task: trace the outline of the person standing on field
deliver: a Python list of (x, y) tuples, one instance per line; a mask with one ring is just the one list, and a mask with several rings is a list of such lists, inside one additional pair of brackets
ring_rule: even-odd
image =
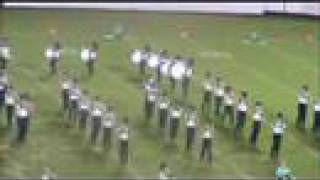
[(220, 116), (223, 110), (224, 91), (224, 87), (222, 79), (219, 75), (216, 75), (214, 85), (213, 91), (214, 97), (214, 113), (216, 117)]
[(213, 92), (212, 79), (212, 74), (209, 72), (207, 72), (206, 75), (206, 77), (203, 83), (203, 98), (201, 107), (202, 113), (208, 114), (210, 112), (212, 105), (212, 96)]
[(277, 115), (277, 120), (273, 127), (272, 132), (273, 130), (273, 139), (271, 149), (271, 158), (275, 158), (277, 159), (279, 155), (283, 139), (283, 135), (286, 128), (286, 124), (285, 124), (282, 112), (279, 112)]
[(128, 120), (127, 116), (124, 120), (125, 125), (124, 123), (123, 125), (119, 127), (118, 131), (119, 149), (119, 154), (120, 164), (123, 165), (127, 165), (128, 163), (128, 158), (129, 154), (128, 149), (129, 151), (128, 146), (129, 133), (127, 125), (128, 121)]
[(202, 143), (200, 156), (200, 160), (203, 161), (205, 158), (206, 156), (206, 160), (210, 165), (212, 162), (212, 154), (213, 138), (212, 131), (209, 126), (207, 126), (204, 131), (202, 137)]
[(250, 139), (250, 143), (252, 147), (257, 148), (258, 148), (259, 137), (260, 137), (262, 127), (266, 120), (265, 117), (263, 109), (262, 104), (260, 101), (256, 101), (255, 110), (255, 111), (252, 118), (253, 118), (252, 129)]
[(10, 129), (12, 126), (13, 118), (15, 113), (16, 99), (17, 96), (13, 89), (14, 88), (10, 85), (8, 88), (7, 92), (5, 96), (6, 116), (7, 114), (7, 125)]
[(306, 125), (306, 123), (308, 115), (308, 111), (309, 95), (310, 97), (309, 93), (308, 86), (304, 85), (302, 88), (300, 93), (298, 97), (298, 115), (297, 124), (299, 128), (304, 129), (305, 129)]

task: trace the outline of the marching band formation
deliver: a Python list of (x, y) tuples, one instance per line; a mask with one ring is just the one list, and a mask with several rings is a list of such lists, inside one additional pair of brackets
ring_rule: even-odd
[[(248, 99), (248, 91), (242, 91), (238, 100), (236, 99), (234, 87), (225, 83), (219, 74), (206, 73), (202, 86), (203, 91), (200, 111), (205, 117), (199, 116), (196, 106), (186, 100), (190, 91), (192, 78), (195, 68), (195, 59), (178, 56), (170, 56), (167, 50), (163, 49), (159, 52), (153, 52), (150, 46), (146, 44), (145, 48), (132, 50), (130, 54), (130, 61), (140, 74), (142, 79), (144, 94), (144, 117), (147, 123), (157, 118), (159, 128), (163, 130), (165, 137), (170, 143), (174, 143), (178, 136), (180, 129), (184, 127), (186, 147), (187, 151), (193, 151), (195, 140), (200, 136), (201, 144), (199, 158), (211, 164), (213, 157), (212, 152), (215, 132), (214, 124), (234, 127), (234, 137), (237, 143), (241, 140), (244, 128), (248, 123), (248, 118), (252, 119), (252, 128), (249, 140), (252, 147), (258, 148), (262, 129), (266, 126), (270, 126), (273, 133), (273, 139), (270, 152), (271, 158), (278, 158), (287, 124), (282, 112), (278, 112), (275, 123), (271, 125), (267, 120), (262, 101), (257, 100), (251, 114)], [(114, 107), (102, 101), (98, 96), (90, 97), (88, 91), (81, 88), (77, 78), (71, 78), (66, 74), (61, 83), (61, 102), (65, 120), (70, 125), (75, 125), (81, 129), (88, 129), (91, 144), (99, 144), (108, 149), (113, 147), (114, 136), (118, 138), (119, 158), (121, 164), (128, 164), (129, 140), (128, 117), (123, 118), (122, 124), (117, 117)], [(35, 107), (27, 93), (18, 93), (10, 83), (6, 72), (8, 63), (12, 57), (12, 51), (7, 41), (1, 40), (0, 45), (0, 103), (1, 113), (5, 110), (8, 129), (14, 126), (17, 132), (15, 137), (17, 142), (25, 141)], [(308, 86), (303, 86), (298, 97), (298, 105), (297, 124), (299, 128), (305, 129), (311, 103)], [(56, 41), (53, 45), (45, 49), (45, 57), (48, 63), (50, 73), (56, 74), (60, 62), (63, 56), (63, 47), (61, 42)], [(81, 49), (80, 57), (87, 67), (89, 77), (94, 74), (95, 65), (98, 58), (98, 43), (94, 40), (89, 46)], [(313, 132), (320, 133), (320, 99), (314, 105)], [(166, 165), (162, 164), (160, 169), (163, 170), (160, 176), (166, 177)], [(200, 125), (204, 125), (204, 131), (199, 133)], [(166, 81), (171, 91), (166, 90)], [(209, 119), (214, 120), (205, 122)]]

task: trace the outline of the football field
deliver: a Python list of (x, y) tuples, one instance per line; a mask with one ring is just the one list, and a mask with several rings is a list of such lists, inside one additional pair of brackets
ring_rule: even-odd
[[(284, 138), (281, 156), (297, 177), (320, 177), (319, 142), (309, 128), (306, 132), (300, 132), (295, 127), (297, 112), (297, 96), (302, 85), (307, 84), (310, 88), (313, 99), (320, 96), (319, 74), (320, 62), (319, 56), (320, 26), (316, 20), (297, 18), (269, 17), (245, 17), (185, 14), (176, 14), (149, 12), (117, 12), (74, 10), (0, 10), (0, 35), (6, 36), (14, 49), (14, 57), (9, 66), (8, 75), (15, 88), (29, 92), (36, 106), (36, 113), (31, 125), (27, 142), (19, 146), (10, 146), (12, 133), (3, 126), (0, 130), (0, 176), (40, 176), (44, 167), (49, 167), (59, 176), (101, 176), (154, 177), (158, 174), (160, 161), (166, 161), (175, 176), (228, 177), (274, 177), (275, 165), (269, 157), (273, 131), (267, 126), (262, 129), (260, 148), (259, 152), (251, 150), (249, 144), (249, 137), (251, 130), (251, 117), (246, 126), (240, 148), (236, 146), (232, 134), (232, 127), (216, 126), (214, 149), (214, 158), (212, 166), (208, 166), (198, 161), (199, 147), (197, 145), (195, 154), (191, 156), (185, 152), (185, 132), (182, 124), (176, 146), (165, 146), (159, 132), (156, 119), (147, 126), (143, 118), (143, 104), (144, 96), (137, 71), (131, 65), (128, 59), (130, 51), (134, 48), (140, 48), (149, 42), (156, 51), (164, 48), (168, 50), (170, 55), (180, 55), (194, 58), (196, 62), (191, 91), (188, 101), (200, 107), (202, 97), (201, 84), (206, 71), (220, 72), (225, 80), (235, 87), (237, 98), (241, 90), (248, 90), (251, 108), (256, 100), (262, 100), (266, 110), (268, 123), (275, 121), (275, 115), (279, 110), (283, 111), (288, 123)], [(87, 139), (86, 133), (75, 128), (64, 128), (60, 100), (59, 75), (53, 77), (48, 75), (47, 64), (44, 57), (44, 49), (54, 40), (57, 36), (64, 44), (64, 53), (60, 71), (67, 71), (77, 75), (80, 79), (80, 84), (93, 95), (99, 95), (105, 101), (114, 105), (120, 122), (123, 116), (129, 116), (129, 146), (130, 154), (128, 167), (121, 167), (118, 162), (116, 145), (108, 152), (91, 146)], [(96, 39), (100, 46), (96, 72), (92, 78), (88, 78), (86, 69), (80, 58), (79, 51), (84, 43), (88, 43), (92, 39)], [(120, 32), (113, 40), (108, 40), (106, 35)], [(309, 127), (313, 122), (313, 111), (311, 112)], [(202, 118), (201, 125), (207, 120)]]

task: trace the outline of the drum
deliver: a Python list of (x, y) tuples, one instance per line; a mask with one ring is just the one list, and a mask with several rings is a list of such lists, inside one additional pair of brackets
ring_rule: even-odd
[(141, 53), (142, 55), (141, 50), (136, 49), (136, 50), (133, 51), (131, 55), (131, 62), (135, 65), (136, 65), (140, 64), (141, 60)]
[(45, 52), (45, 56), (47, 59), (48, 60), (52, 59), (54, 57), (54, 53), (52, 48), (47, 48)]
[(151, 54), (150, 58), (148, 60), (147, 65), (148, 67), (153, 69), (157, 68), (157, 67), (159, 64), (159, 55), (157, 54)]
[(178, 80), (182, 80), (185, 74), (186, 70), (186, 63), (183, 61), (179, 61), (175, 63), (172, 67), (170, 71), (170, 74), (173, 79)]
[(81, 51), (81, 60), (85, 62), (88, 62), (90, 58), (90, 50), (87, 48), (83, 49)]

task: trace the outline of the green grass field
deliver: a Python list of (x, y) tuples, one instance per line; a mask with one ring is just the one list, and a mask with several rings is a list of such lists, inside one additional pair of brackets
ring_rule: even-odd
[[(151, 43), (156, 49), (167, 48), (170, 54), (179, 54), (191, 56), (196, 59), (196, 68), (190, 101), (199, 106), (201, 102), (201, 83), (206, 71), (222, 72), (224, 79), (235, 87), (237, 94), (244, 89), (249, 90), (251, 104), (258, 98), (264, 101), (268, 115), (268, 121), (273, 122), (272, 114), (282, 109), (289, 121), (289, 127), (286, 133), (282, 151), (282, 157), (292, 169), (295, 176), (320, 177), (319, 145), (310, 130), (303, 133), (295, 129), (296, 108), (297, 94), (302, 84), (308, 84), (314, 97), (320, 95), (318, 70), (320, 63), (319, 57), (320, 27), (316, 21), (296, 18), (264, 17), (230, 17), (211, 15), (182, 15), (154, 13), (85, 11), (80, 10), (0, 10), (0, 34), (8, 36), (15, 49), (15, 58), (10, 64), (9, 71), (10, 77), (15, 87), (20, 90), (27, 90), (31, 95), (37, 107), (37, 111), (32, 123), (27, 143), (18, 147), (10, 146), (10, 134), (5, 128), (1, 128), (0, 155), (0, 176), (40, 176), (44, 167), (49, 167), (60, 176), (108, 176), (153, 177), (157, 175), (160, 161), (166, 160), (175, 176), (243, 177), (260, 176), (274, 176), (275, 167), (269, 157), (269, 151), (272, 137), (270, 128), (263, 129), (260, 152), (251, 151), (247, 142), (252, 122), (248, 123), (245, 132), (245, 138), (240, 148), (236, 147), (233, 140), (231, 128), (224, 129), (217, 126), (217, 136), (214, 151), (214, 164), (210, 167), (200, 163), (197, 157), (189, 157), (184, 151), (184, 134), (181, 127), (177, 148), (164, 146), (159, 135), (156, 122), (148, 126), (144, 124), (142, 107), (143, 95), (137, 80), (137, 74), (128, 61), (128, 52), (133, 48), (141, 47), (146, 43)], [(44, 57), (44, 48), (52, 42), (51, 29), (55, 29), (59, 38), (65, 43), (65, 53), (61, 69), (77, 73), (81, 80), (81, 86), (87, 88), (91, 94), (100, 96), (106, 101), (115, 105), (119, 117), (129, 115), (130, 135), (130, 163), (125, 169), (119, 166), (115, 147), (109, 152), (94, 149), (88, 144), (84, 132), (80, 132), (75, 128), (63, 128), (60, 106), (58, 77), (49, 77)], [(100, 47), (100, 59), (95, 76), (88, 80), (86, 70), (77, 53), (81, 45), (93, 38), (99, 39)], [(122, 26), (127, 29), (122, 39), (109, 42), (103, 40), (103, 36), (113, 30), (116, 26)], [(243, 41), (254, 31), (263, 36), (266, 44), (247, 44)], [(192, 32), (192, 36), (186, 39), (179, 38), (182, 31)]]

